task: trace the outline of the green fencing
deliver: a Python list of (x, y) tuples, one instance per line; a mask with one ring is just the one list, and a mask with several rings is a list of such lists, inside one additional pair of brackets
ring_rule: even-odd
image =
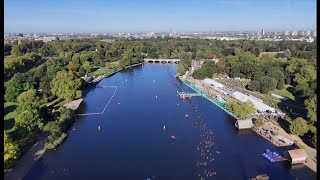
[(227, 102), (223, 103), (215, 99), (210, 98), (207, 93), (199, 89), (193, 85), (192, 86), (188, 80), (183, 80), (184, 83), (190, 87), (190, 88), (199, 93), (205, 97), (210, 101), (221, 108), (234, 117), (237, 118), (237, 117), (236, 113), (232, 112), (226, 108), (226, 106)]

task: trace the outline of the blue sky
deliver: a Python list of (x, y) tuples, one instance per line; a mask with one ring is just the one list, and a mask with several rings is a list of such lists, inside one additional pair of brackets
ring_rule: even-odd
[(241, 31), (245, 30), (254, 31), (260, 31), (263, 27), (265, 31), (286, 30), (312, 30), (316, 28), (316, 0), (4, 0), (4, 28), (5, 32), (131, 32), (164, 31), (168, 32), (171, 28), (176, 31)]

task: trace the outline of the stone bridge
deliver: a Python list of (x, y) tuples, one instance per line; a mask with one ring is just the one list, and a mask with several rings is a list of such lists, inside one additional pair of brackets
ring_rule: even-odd
[(150, 63), (177, 63), (177, 65), (180, 61), (180, 59), (154, 59), (147, 58), (143, 59), (145, 63), (149, 62)]

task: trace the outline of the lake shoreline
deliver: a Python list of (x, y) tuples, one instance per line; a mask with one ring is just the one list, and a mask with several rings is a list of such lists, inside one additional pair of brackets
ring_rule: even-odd
[[(306, 153), (308, 154), (308, 157), (305, 163), (302, 164), (304, 164), (310, 169), (316, 173), (317, 173), (316, 163), (313, 161), (313, 157), (314, 159), (316, 155), (316, 150), (306, 145), (301, 139), (302, 138), (296, 137), (298, 138), (294, 138), (300, 143), (304, 145), (303, 146), (307, 147)], [(262, 137), (267, 140), (275, 146), (278, 147), (282, 147), (280, 146), (279, 146), (277, 141), (275, 140), (271, 140), (267, 137), (266, 137), (261, 133), (259, 133), (256, 129), (252, 128), (250, 129), (252, 130)], [(271, 126), (269, 122), (267, 125), (271, 129), (279, 129), (280, 132), (281, 130), (281, 134), (288, 137), (289, 135), (291, 138), (291, 135), (287, 133), (279, 126), (277, 126), (271, 123), (272, 124)], [(177, 78), (185, 84), (183, 81), (183, 78), (179, 77)], [(222, 97), (226, 98), (225, 96), (219, 93)], [(213, 90), (209, 87), (209, 90), (211, 90), (211, 94)], [(206, 85), (200, 82), (203, 86), (207, 86)], [(192, 83), (197, 84), (196, 82), (192, 82), (191, 80)], [(277, 137), (273, 137), (271, 139), (275, 138)], [(226, 112), (225, 110), (221, 108), (223, 110)], [(209, 100), (208, 97), (207, 99)], [(233, 117), (235, 118), (234, 115)], [(229, 112), (228, 114), (230, 114)]]

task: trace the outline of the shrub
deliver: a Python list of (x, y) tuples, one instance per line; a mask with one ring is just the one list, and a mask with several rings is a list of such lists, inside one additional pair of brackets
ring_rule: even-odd
[(257, 118), (255, 122), (256, 125), (259, 126), (263, 126), (264, 124), (264, 119), (262, 118)]

